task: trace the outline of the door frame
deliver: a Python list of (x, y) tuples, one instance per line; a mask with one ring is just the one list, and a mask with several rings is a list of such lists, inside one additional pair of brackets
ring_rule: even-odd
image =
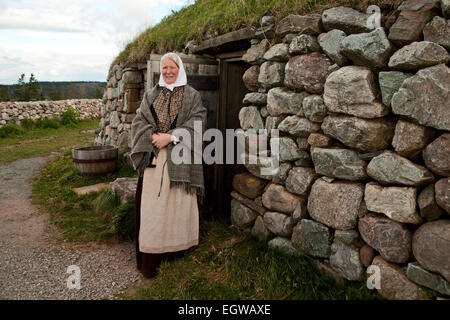
[[(217, 128), (222, 132), (224, 139), (224, 148), (226, 145), (226, 123), (227, 119), (226, 115), (227, 109), (228, 83), (227, 81), (228, 75), (228, 70), (227, 65), (234, 62), (244, 62), (242, 58), (243, 54), (247, 51), (237, 51), (216, 55), (219, 62), (219, 86), (218, 103)], [(229, 205), (224, 202), (228, 200), (227, 194), (230, 190), (226, 190), (225, 181), (225, 175), (227, 168), (225, 151), (224, 154), (224, 165), (216, 165), (215, 170), (215, 185), (217, 193), (216, 198), (216, 208), (220, 216), (227, 217), (231, 214), (225, 210)]]

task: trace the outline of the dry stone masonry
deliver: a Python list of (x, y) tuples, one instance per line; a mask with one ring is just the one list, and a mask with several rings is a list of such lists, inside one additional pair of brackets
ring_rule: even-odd
[(347, 280), (366, 280), (366, 268), (377, 265), (381, 273), (379, 293), (389, 299), (429, 299), (423, 288), (433, 289), (439, 296), (448, 298), (450, 294), (450, 115), (449, 23), (450, 2), (445, 0), (409, 0), (400, 5), (398, 18), (381, 28), (367, 28), (368, 15), (345, 7), (331, 8), (318, 15), (301, 16), (293, 14), (275, 23), (275, 36), (263, 40), (253, 39), (251, 47), (242, 58), (251, 65), (242, 79), (250, 92), (245, 96), (239, 117), (242, 129), (279, 129), (279, 137), (269, 137), (270, 145), (280, 145), (280, 170), (275, 176), (261, 176), (259, 169), (269, 164), (268, 159), (261, 157), (258, 164), (246, 164), (248, 172), (234, 176), (231, 220), (236, 227), (250, 229), (253, 236), (288, 254), (307, 254), (318, 260), (318, 268)]
[(23, 119), (36, 120), (42, 118), (57, 118), (70, 107), (77, 111), (82, 119), (99, 118), (100, 116), (100, 111), (103, 105), (102, 100), (96, 99), (74, 99), (70, 100), (46, 101), (18, 102), (0, 102), (0, 127), (7, 124), (20, 124)]
[(103, 98), (104, 105), (102, 107), (101, 111), (100, 132), (95, 140), (95, 145), (110, 145), (118, 147), (120, 152), (125, 152), (129, 150), (131, 146), (131, 124), (136, 114), (136, 111), (139, 107), (144, 94), (147, 81), (147, 64), (120, 63), (113, 66), (108, 75), (107, 90)]

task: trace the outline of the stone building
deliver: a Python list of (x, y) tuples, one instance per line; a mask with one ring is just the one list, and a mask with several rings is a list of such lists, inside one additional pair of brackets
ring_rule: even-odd
[[(321, 13), (303, 16), (292, 14), (278, 21), (271, 17), (262, 17), (260, 29), (247, 28), (214, 37), (189, 47), (189, 55), (181, 54), (188, 76), (188, 82), (200, 91), (208, 111), (208, 128), (218, 128), (226, 137), (226, 129), (243, 129), (251, 142), (252, 130), (267, 129), (267, 133), (255, 132), (272, 145), (279, 145), (280, 170), (274, 175), (262, 175), (260, 169), (268, 165), (269, 153), (254, 164), (206, 165), (207, 206), (231, 217), (232, 224), (243, 229), (250, 229), (254, 236), (289, 254), (305, 253), (315, 258), (319, 268), (345, 280), (365, 280), (373, 267), (381, 273), (378, 291), (387, 299), (428, 299), (422, 288), (430, 288), (443, 297), (450, 297), (450, 120), (449, 19), (449, 2), (444, 0), (407, 0), (398, 7), (398, 16), (386, 19), (380, 28), (367, 23), (371, 15), (344, 7), (330, 8)], [(96, 143), (117, 145), (124, 154), (130, 149), (130, 126), (145, 90), (153, 86), (159, 77), (159, 55), (150, 54), (147, 64), (120, 63), (112, 68), (108, 78), (108, 88)], [(267, 135), (271, 129), (279, 129), (279, 137)]]

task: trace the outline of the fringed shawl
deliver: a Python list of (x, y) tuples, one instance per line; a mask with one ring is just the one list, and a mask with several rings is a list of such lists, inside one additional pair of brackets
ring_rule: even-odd
[[(189, 193), (196, 193), (201, 203), (205, 193), (204, 188), (203, 165), (194, 163), (194, 121), (202, 121), (202, 128), (205, 128), (207, 110), (203, 105), (200, 93), (187, 84), (184, 89), (182, 104), (176, 119), (175, 129), (169, 130), (168, 133), (172, 134), (173, 130), (181, 128), (188, 130), (191, 136), (191, 144), (184, 144), (191, 150), (191, 164), (173, 164), (171, 157), (174, 146), (171, 142), (167, 147), (168, 156), (167, 161), (168, 170), (171, 188), (175, 186), (182, 187)], [(152, 153), (156, 158), (159, 150), (152, 145), (152, 134), (158, 132), (158, 127), (152, 112), (152, 104), (161, 89), (158, 84), (150, 90), (146, 92), (131, 126), (131, 139), (132, 145), (130, 157), (134, 167), (138, 172), (142, 177), (145, 169), (149, 164)], [(202, 137), (203, 132), (195, 132)]]

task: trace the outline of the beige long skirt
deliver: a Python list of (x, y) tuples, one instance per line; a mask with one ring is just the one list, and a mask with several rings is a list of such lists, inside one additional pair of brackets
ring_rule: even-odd
[[(197, 202), (197, 195), (187, 193), (183, 188), (177, 187), (169, 188), (170, 184), (167, 165), (164, 166), (167, 156), (167, 150), (164, 148), (159, 151), (158, 157), (154, 159), (155, 168), (146, 168), (144, 172), (141, 201), (140, 227), (139, 234), (139, 251), (146, 253), (156, 253), (173, 252), (187, 249), (198, 244), (199, 232), (199, 218)], [(161, 187), (161, 177), (163, 174), (163, 181)]]

